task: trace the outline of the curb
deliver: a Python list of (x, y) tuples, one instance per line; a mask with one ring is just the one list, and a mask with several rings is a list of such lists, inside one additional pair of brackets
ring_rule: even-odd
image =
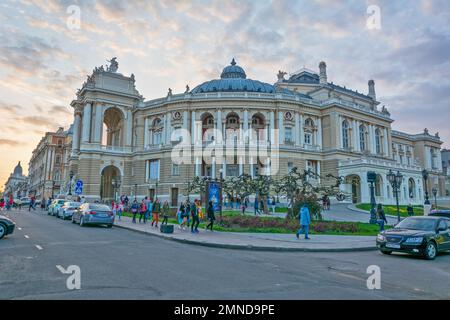
[[(355, 207), (356, 208), (352, 208), (352, 205), (348, 205), (350, 206), (347, 206), (347, 210), (348, 209), (355, 212), (363, 213), (371, 215), (369, 211), (364, 211), (366, 210), (359, 209)], [(397, 216), (385, 214), (386, 217), (395, 218), (397, 218)]]
[(348, 248), (325, 248), (321, 249), (307, 248), (291, 248), (259, 246), (245, 245), (224, 244), (212, 243), (196, 241), (185, 239), (174, 238), (174, 237), (151, 233), (144, 231), (131, 228), (126, 226), (114, 225), (114, 227), (124, 229), (143, 234), (177, 242), (181, 243), (207, 247), (238, 250), (255, 251), (278, 252), (355, 252), (370, 251), (377, 250), (375, 245), (370, 247)]

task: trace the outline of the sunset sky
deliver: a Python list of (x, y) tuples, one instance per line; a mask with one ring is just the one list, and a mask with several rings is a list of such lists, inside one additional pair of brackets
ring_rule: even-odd
[[(72, 121), (72, 111), (69, 105), (77, 90), (94, 67), (106, 64), (106, 59), (118, 57), (119, 72), (127, 75), (135, 73), (137, 89), (147, 100), (165, 96), (169, 87), (176, 93), (183, 92), (187, 83), (192, 88), (199, 83), (219, 77), (221, 69), (235, 57), (238, 64), (244, 68), (249, 78), (275, 83), (278, 70), (294, 72), (304, 66), (318, 71), (319, 61), (327, 61), (328, 81), (366, 93), (368, 79), (375, 79), (378, 100), (389, 109), (395, 121), (392, 128), (412, 133), (420, 133), (427, 126), (432, 134), (439, 131), (446, 147), (450, 146), (450, 1), (411, 0), (401, 1), (274, 0), (234, 1), (227, 0), (209, 1), (166, 0), (158, 1), (93, 1), (2, 0), (0, 6), (0, 107), (1, 121), (0, 142), (0, 190), (18, 161), (22, 162), (25, 173), (33, 150), (46, 131), (54, 131), (60, 126), (67, 128)], [(369, 30), (366, 25), (368, 5), (377, 5), (381, 10), (381, 29)], [(79, 6), (81, 15), (80, 29), (69, 29), (71, 15), (66, 9), (72, 5)]]

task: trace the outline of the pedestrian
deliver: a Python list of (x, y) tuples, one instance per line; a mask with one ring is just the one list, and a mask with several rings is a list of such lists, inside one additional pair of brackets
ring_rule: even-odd
[(145, 216), (147, 211), (146, 205), (144, 199), (143, 199), (140, 205), (140, 210), (139, 223), (143, 222), (141, 221), (143, 220), (145, 224), (146, 222)]
[(259, 199), (258, 201), (257, 197), (255, 197), (254, 206), (254, 213), (255, 215), (260, 214), (259, 207)]
[(111, 209), (114, 217), (115, 215), (116, 217), (117, 212), (116, 207), (116, 205), (114, 201), (112, 201), (111, 205)]
[(191, 205), (190, 211), (192, 220), (191, 225), (191, 233), (199, 233), (198, 229), (199, 221), (197, 204), (197, 198)]
[(160, 202), (158, 198), (157, 197), (154, 203), (153, 202), (152, 215), (152, 219), (151, 226), (156, 226), (154, 227), (158, 228), (158, 224), (159, 216), (161, 211), (161, 207)]
[(299, 239), (299, 235), (304, 233), (305, 235), (305, 239), (309, 240), (309, 226), (311, 222), (311, 218), (309, 209), (308, 208), (306, 203), (305, 203), (300, 210), (299, 215), (300, 228), (297, 232), (296, 235), (297, 239)]
[(144, 202), (146, 206), (146, 211), (144, 217), (144, 222), (145, 224), (150, 216), (151, 216), (153, 208), (153, 203), (151, 199), (148, 199), (148, 197), (145, 197), (144, 200)]
[(180, 206), (177, 213), (177, 216), (179, 224), (179, 228), (184, 231), (186, 223), (187, 222), (186, 211), (185, 203), (183, 202), (181, 202)]
[(33, 195), (30, 200), (29, 209), (30, 212), (32, 208), (34, 211), (35, 209), (35, 198)]
[(380, 232), (383, 231), (384, 231), (384, 226), (386, 222), (387, 225), (388, 221), (387, 220), (381, 203), (379, 203), (377, 207), (377, 222), (380, 226)]
[(247, 209), (246, 205), (246, 201), (242, 201), (241, 208), (243, 216), (244, 214), (245, 216), (246, 207)]
[(52, 202), (52, 198), (50, 196), (49, 199), (47, 200), (46, 207), (47, 211)]
[(186, 202), (185, 209), (186, 207), (186, 226), (189, 228), (191, 221), (190, 217), (191, 215), (191, 204), (189, 200), (189, 198)]
[(5, 207), (5, 201), (3, 197), (0, 199), (0, 211), (3, 211)]
[(206, 226), (206, 230), (210, 229), (211, 233), (213, 230), (213, 226), (215, 219), (214, 209), (213, 206), (212, 201), (210, 201), (208, 206), (207, 213), (207, 217), (209, 221), (208, 225)]
[(276, 208), (276, 200), (274, 196), (273, 195), (271, 203), (272, 205), (272, 210), (273, 214), (275, 214)]
[(414, 209), (411, 203), (409, 203), (409, 205), (407, 207), (407, 212), (408, 216), (414, 216)]
[(139, 205), (136, 199), (135, 199), (131, 207), (131, 212), (133, 216), (132, 222), (135, 223), (136, 223), (136, 216), (139, 209)]
[(129, 200), (128, 196), (125, 196), (124, 203), (124, 208), (128, 209), (129, 201)]
[(204, 214), (202, 209), (201, 200), (198, 200), (196, 204), (197, 208), (198, 216), (199, 218), (199, 222), (202, 222), (204, 219)]
[(124, 208), (123, 203), (119, 203), (121, 204), (117, 204), (117, 212), (119, 219), (120, 221), (121, 219), (121, 217), (124, 211)]
[(162, 210), (163, 218), (162, 225), (166, 225), (168, 224), (168, 220), (170, 208), (168, 201), (166, 200), (163, 205)]

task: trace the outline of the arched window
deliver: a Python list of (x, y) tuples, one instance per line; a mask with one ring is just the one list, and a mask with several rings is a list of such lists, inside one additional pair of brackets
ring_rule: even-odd
[(162, 143), (162, 134), (163, 128), (162, 121), (160, 118), (156, 118), (153, 122), (152, 126), (153, 136), (152, 134), (153, 139), (152, 144), (154, 145), (158, 145)]
[(365, 152), (367, 144), (366, 141), (366, 127), (363, 125), (362, 124), (359, 128), (360, 146), (360, 150)]
[(342, 140), (344, 150), (349, 148), (349, 124), (347, 120), (344, 120), (342, 124)]
[(382, 152), (381, 143), (381, 131), (378, 127), (375, 131), (375, 136), (376, 152), (379, 156)]
[(307, 118), (304, 123), (305, 126), (304, 131), (304, 143), (307, 145), (313, 145), (313, 140), (314, 124), (313, 120), (311, 118)]
[(375, 196), (380, 197), (382, 196), (382, 189), (383, 181), (381, 175), (377, 175), (375, 183)]
[(415, 183), (414, 179), (410, 178), (408, 181), (408, 188), (409, 198), (413, 199), (414, 198), (416, 197), (415, 184)]

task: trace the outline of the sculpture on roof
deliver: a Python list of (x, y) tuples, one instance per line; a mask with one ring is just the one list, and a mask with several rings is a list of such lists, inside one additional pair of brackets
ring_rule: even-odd
[(190, 92), (190, 88), (189, 85), (186, 85), (185, 95), (186, 94)]
[(435, 137), (439, 139), (440, 139), (439, 132), (436, 132)]
[(107, 60), (110, 64), (111, 65), (107, 66), (107, 71), (110, 72), (114, 73), (117, 72), (118, 68), (118, 66), (117, 57), (113, 57), (111, 60)]
[(278, 75), (277, 73), (278, 82), (283, 82), (285, 79), (284, 78), (287, 73), (283, 71), (279, 70)]
[(424, 134), (427, 135), (429, 135), (429, 131), (426, 127), (424, 130)]
[(385, 106), (384, 104), (381, 111), (381, 112), (386, 115), (390, 116), (390, 112), (388, 110)]
[(172, 90), (170, 87), (168, 90), (168, 94), (167, 95), (168, 97), (172, 96)]

